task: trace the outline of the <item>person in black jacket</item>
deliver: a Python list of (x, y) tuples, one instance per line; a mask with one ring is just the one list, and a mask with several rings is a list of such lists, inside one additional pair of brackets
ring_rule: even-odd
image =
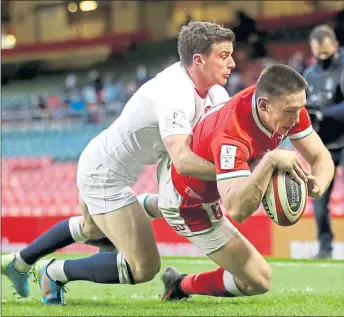
[[(343, 155), (344, 139), (344, 53), (339, 49), (337, 39), (334, 30), (326, 25), (321, 25), (314, 28), (310, 35), (310, 45), (312, 53), (318, 61), (313, 65), (307, 68), (303, 74), (308, 83), (307, 98), (307, 108), (312, 120), (312, 124), (331, 154), (336, 167), (340, 166), (341, 157)], [(333, 233), (331, 227), (329, 211), (328, 207), (334, 183), (333, 180), (326, 193), (321, 197), (314, 200), (314, 209), (319, 241), (319, 251), (314, 258), (332, 258), (332, 251)]]

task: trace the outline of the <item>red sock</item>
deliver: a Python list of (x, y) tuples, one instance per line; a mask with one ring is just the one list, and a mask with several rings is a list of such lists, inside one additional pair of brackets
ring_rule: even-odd
[(207, 295), (221, 297), (232, 297), (236, 296), (227, 291), (224, 285), (223, 278), (224, 268), (219, 268), (215, 270), (198, 274), (189, 275), (185, 276), (181, 282), (180, 286), (183, 292), (187, 294), (192, 294)]

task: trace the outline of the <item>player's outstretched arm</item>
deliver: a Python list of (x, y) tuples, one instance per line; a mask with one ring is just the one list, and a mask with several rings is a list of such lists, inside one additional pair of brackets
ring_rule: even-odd
[(335, 170), (333, 161), (329, 151), (328, 151), (318, 135), (314, 130), (310, 135), (302, 139), (296, 140), (290, 140), (298, 152), (304, 157), (307, 162), (311, 167), (313, 177), (309, 177), (308, 187), (309, 195), (316, 197), (320, 197), (326, 191), (334, 176), (334, 172)]
[(301, 182), (302, 179), (307, 182), (307, 177), (304, 170), (294, 151), (280, 150), (275, 150), (265, 154), (259, 163), (255, 168), (251, 175), (247, 177), (232, 178), (224, 179), (218, 178), (217, 186), (225, 209), (231, 218), (238, 222), (242, 222), (253, 214), (259, 207), (270, 181), (275, 168), (289, 173), (295, 178), (297, 182)]
[(218, 179), (217, 184), (218, 190), (223, 203), (223, 205), (226, 211), (231, 218), (238, 222), (242, 222), (254, 213), (258, 208), (264, 195), (275, 168), (275, 165), (270, 155), (266, 154), (249, 177), (243, 177), (223, 179)]
[(202, 180), (209, 181), (216, 181), (216, 174), (215, 165), (209, 161), (205, 160), (196, 154), (191, 150), (190, 145), (192, 139), (192, 135), (173, 135), (164, 139), (163, 142), (165, 146), (178, 173), (182, 175), (194, 177)]

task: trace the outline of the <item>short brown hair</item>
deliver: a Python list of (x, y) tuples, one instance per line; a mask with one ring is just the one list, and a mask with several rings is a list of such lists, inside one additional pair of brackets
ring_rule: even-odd
[(315, 40), (320, 43), (322, 43), (326, 37), (330, 38), (331, 40), (336, 41), (337, 39), (334, 31), (330, 26), (326, 25), (319, 25), (312, 29), (311, 34), (310, 32), (309, 40)]
[(258, 98), (265, 94), (275, 97), (277, 97), (287, 93), (295, 93), (306, 89), (308, 86), (307, 82), (296, 70), (289, 66), (281, 64), (277, 64), (266, 68), (263, 70), (257, 82), (256, 93)]
[(203, 54), (207, 55), (211, 52), (212, 46), (215, 43), (226, 41), (234, 42), (235, 36), (233, 31), (218, 24), (209, 22), (192, 21), (187, 25), (182, 27), (178, 39), (178, 51), (182, 65), (188, 66), (192, 64), (194, 54)]

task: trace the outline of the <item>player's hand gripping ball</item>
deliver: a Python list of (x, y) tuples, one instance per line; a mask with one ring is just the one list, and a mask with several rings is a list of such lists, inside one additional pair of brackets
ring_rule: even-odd
[(291, 226), (298, 222), (304, 212), (306, 206), (308, 195), (307, 185), (303, 180), (300, 186), (289, 174), (276, 169), (271, 179), (266, 192), (263, 198), (262, 203), (267, 214), (275, 223), (281, 226)]

